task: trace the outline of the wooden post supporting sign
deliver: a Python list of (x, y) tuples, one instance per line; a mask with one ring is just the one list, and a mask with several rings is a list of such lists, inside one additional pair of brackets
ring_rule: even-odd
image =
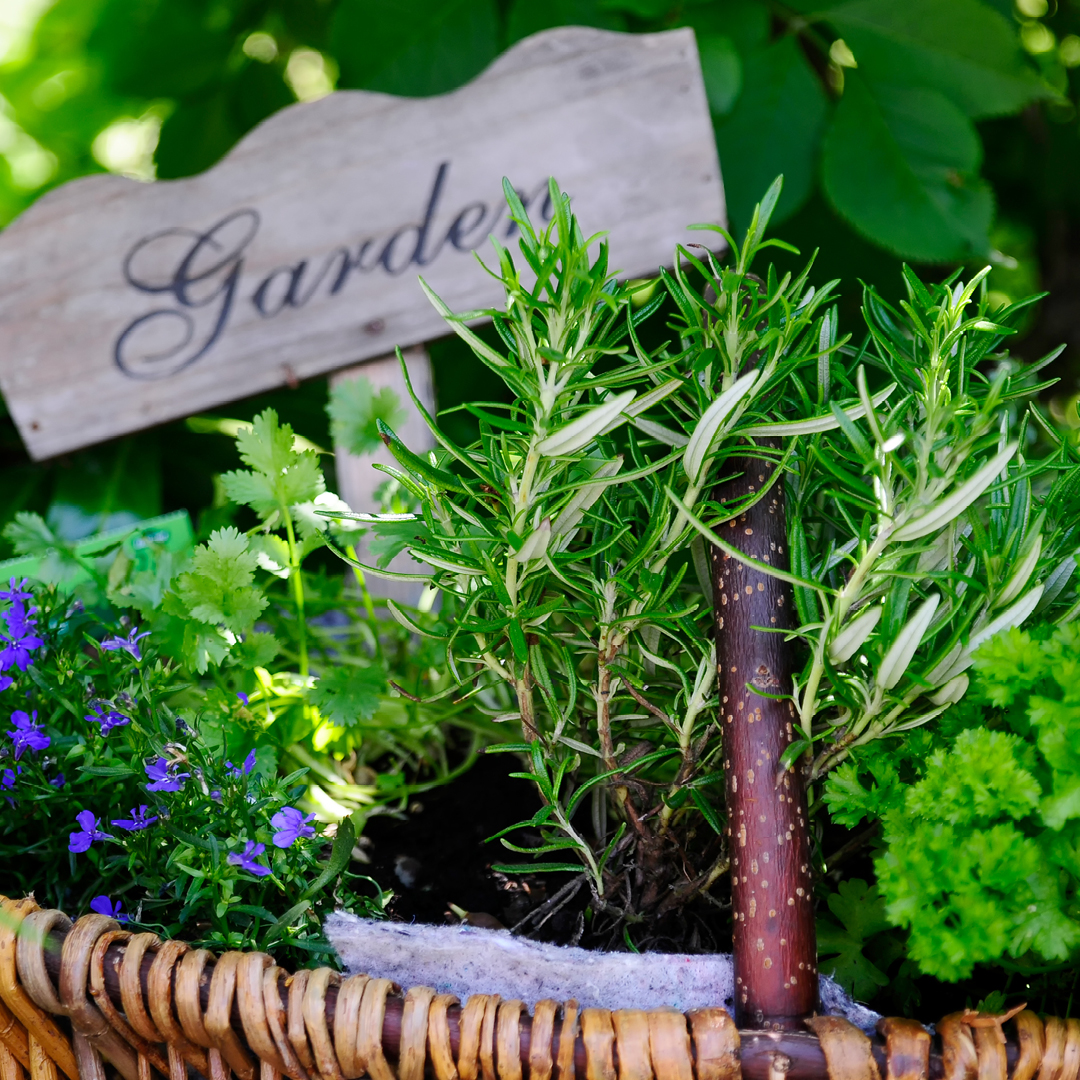
[[(368, 510), (376, 508), (376, 491), (389, 477), (371, 466), (376, 463), (397, 466), (397, 462), (387, 449), (381, 447), (370, 455), (358, 456), (337, 445), (334, 456), (340, 497), (353, 508)], [(342, 381), (361, 377), (368, 378), (374, 386), (391, 388), (401, 402), (410, 402), (404, 378), (396, 352), (331, 374), (330, 381), (332, 386)], [(430, 360), (425, 347), (418, 345), (402, 351), (413, 390), (430, 408), (435, 398)], [(365, 582), (369, 592), (376, 597), (416, 606), (422, 593), (422, 583), (372, 578)], [(423, 454), (434, 448), (434, 438), (417, 410), (409, 408), (405, 421), (396, 428), (396, 433), (413, 452)], [(403, 551), (390, 562), (389, 569), (400, 572), (413, 573), (423, 572), (421, 566)], [(356, 547), (364, 563), (374, 561), (361, 538)]]

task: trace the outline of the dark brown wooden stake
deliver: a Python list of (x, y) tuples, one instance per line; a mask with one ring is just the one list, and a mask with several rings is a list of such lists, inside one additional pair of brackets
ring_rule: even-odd
[[(792, 650), (781, 634), (768, 632), (791, 628), (793, 600), (790, 586), (755, 569), (713, 547), (712, 562), (720, 702), (733, 905), (736, 1023), (779, 1030), (800, 1030), (819, 1002), (807, 804), (801, 773), (796, 769), (781, 770), (778, 762), (794, 735), (795, 711), (790, 701), (776, 698), (792, 693)], [(779, 481), (748, 511), (720, 526), (724, 540), (757, 560), (788, 569), (783, 482)], [(715, 496), (726, 503), (761, 490), (772, 476), (773, 464), (755, 457), (728, 461), (724, 472), (734, 478), (719, 485)]]

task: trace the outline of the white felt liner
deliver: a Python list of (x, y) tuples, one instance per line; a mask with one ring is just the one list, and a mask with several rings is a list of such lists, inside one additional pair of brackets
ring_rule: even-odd
[[(339, 910), (326, 918), (324, 930), (349, 973), (390, 979), (402, 986), (427, 985), (442, 993), (453, 993), (463, 1000), (473, 993), (497, 994), (506, 999), (522, 999), (530, 1010), (539, 999), (576, 999), (582, 1007), (651, 1009), (670, 1005), (681, 1011), (720, 1004), (733, 1009), (733, 979), (731, 955), (712, 955), (608, 953), (534, 942), (502, 931), (463, 926), (409, 924), (363, 919)], [(872, 1031), (880, 1015), (850, 999), (831, 978), (820, 976), (821, 1003), (824, 1013), (843, 1016), (866, 1032)]]

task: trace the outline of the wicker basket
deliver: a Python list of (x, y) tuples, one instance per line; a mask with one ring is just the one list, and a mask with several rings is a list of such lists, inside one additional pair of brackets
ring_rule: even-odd
[[(814, 1017), (807, 1033), (738, 1031), (725, 1009), (616, 1011), (541, 1000), (528, 1016), (522, 1002), (475, 994), (462, 1006), (456, 997), (419, 986), (404, 992), (384, 978), (344, 977), (327, 967), (288, 974), (262, 952), (229, 952), (220, 956), (148, 933), (132, 934), (104, 915), (88, 914), (74, 923), (61, 911), (39, 909), (33, 899), (3, 900), (0, 904), (0, 1080), (100, 1080), (119, 1074), (125, 1080), (191, 1080), (196, 1075), (212, 1080), (279, 1080), (283, 1075), (295, 1080), (425, 1080), (688, 1080), (881, 1080), (1042, 1080), (1077, 1080), (1080, 1073), (1080, 1020), (1041, 1019), (1029, 1010), (988, 1017), (970, 1011), (950, 1015), (936, 1027), (941, 1046), (935, 1049), (930, 1033), (913, 1019), (884, 1019), (875, 1040), (839, 1017)], [(1007, 1021), (1016, 1034), (1007, 1041), (1003, 1026)]]

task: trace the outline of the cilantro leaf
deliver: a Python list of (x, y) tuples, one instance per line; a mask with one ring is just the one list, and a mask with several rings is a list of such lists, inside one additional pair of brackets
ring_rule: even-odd
[(361, 721), (371, 720), (378, 708), (381, 695), (387, 691), (386, 671), (380, 664), (362, 667), (352, 666), (335, 668), (329, 671), (319, 679), (310, 698), (325, 719), (347, 728), (351, 728)]
[(268, 603), (258, 590), (253, 588), (255, 567), (258, 563), (258, 554), (250, 549), (247, 538), (232, 526), (213, 532), (207, 543), (197, 549), (193, 556), (190, 571), (180, 575), (177, 581), (176, 592), (187, 607), (192, 618), (203, 623), (220, 624), (235, 633), (241, 633), (250, 627)]
[(294, 436), (290, 425), (280, 425), (275, 410), (267, 409), (256, 417), (251, 427), (242, 427), (237, 435), (237, 444), (242, 460), (251, 467), (251, 471), (235, 470), (224, 474), (221, 479), (226, 494), (235, 502), (252, 507), (264, 520), (285, 508), (314, 499), (326, 489), (316, 452), (310, 450), (298, 451), (294, 449)]
[(382, 387), (377, 393), (368, 377), (361, 376), (357, 378), (341, 380), (331, 390), (327, 411), (331, 419), (331, 428), (335, 444), (358, 456), (372, 453), (383, 445), (377, 426), (379, 419), (392, 428), (400, 427), (408, 417), (397, 394), (389, 387)]

